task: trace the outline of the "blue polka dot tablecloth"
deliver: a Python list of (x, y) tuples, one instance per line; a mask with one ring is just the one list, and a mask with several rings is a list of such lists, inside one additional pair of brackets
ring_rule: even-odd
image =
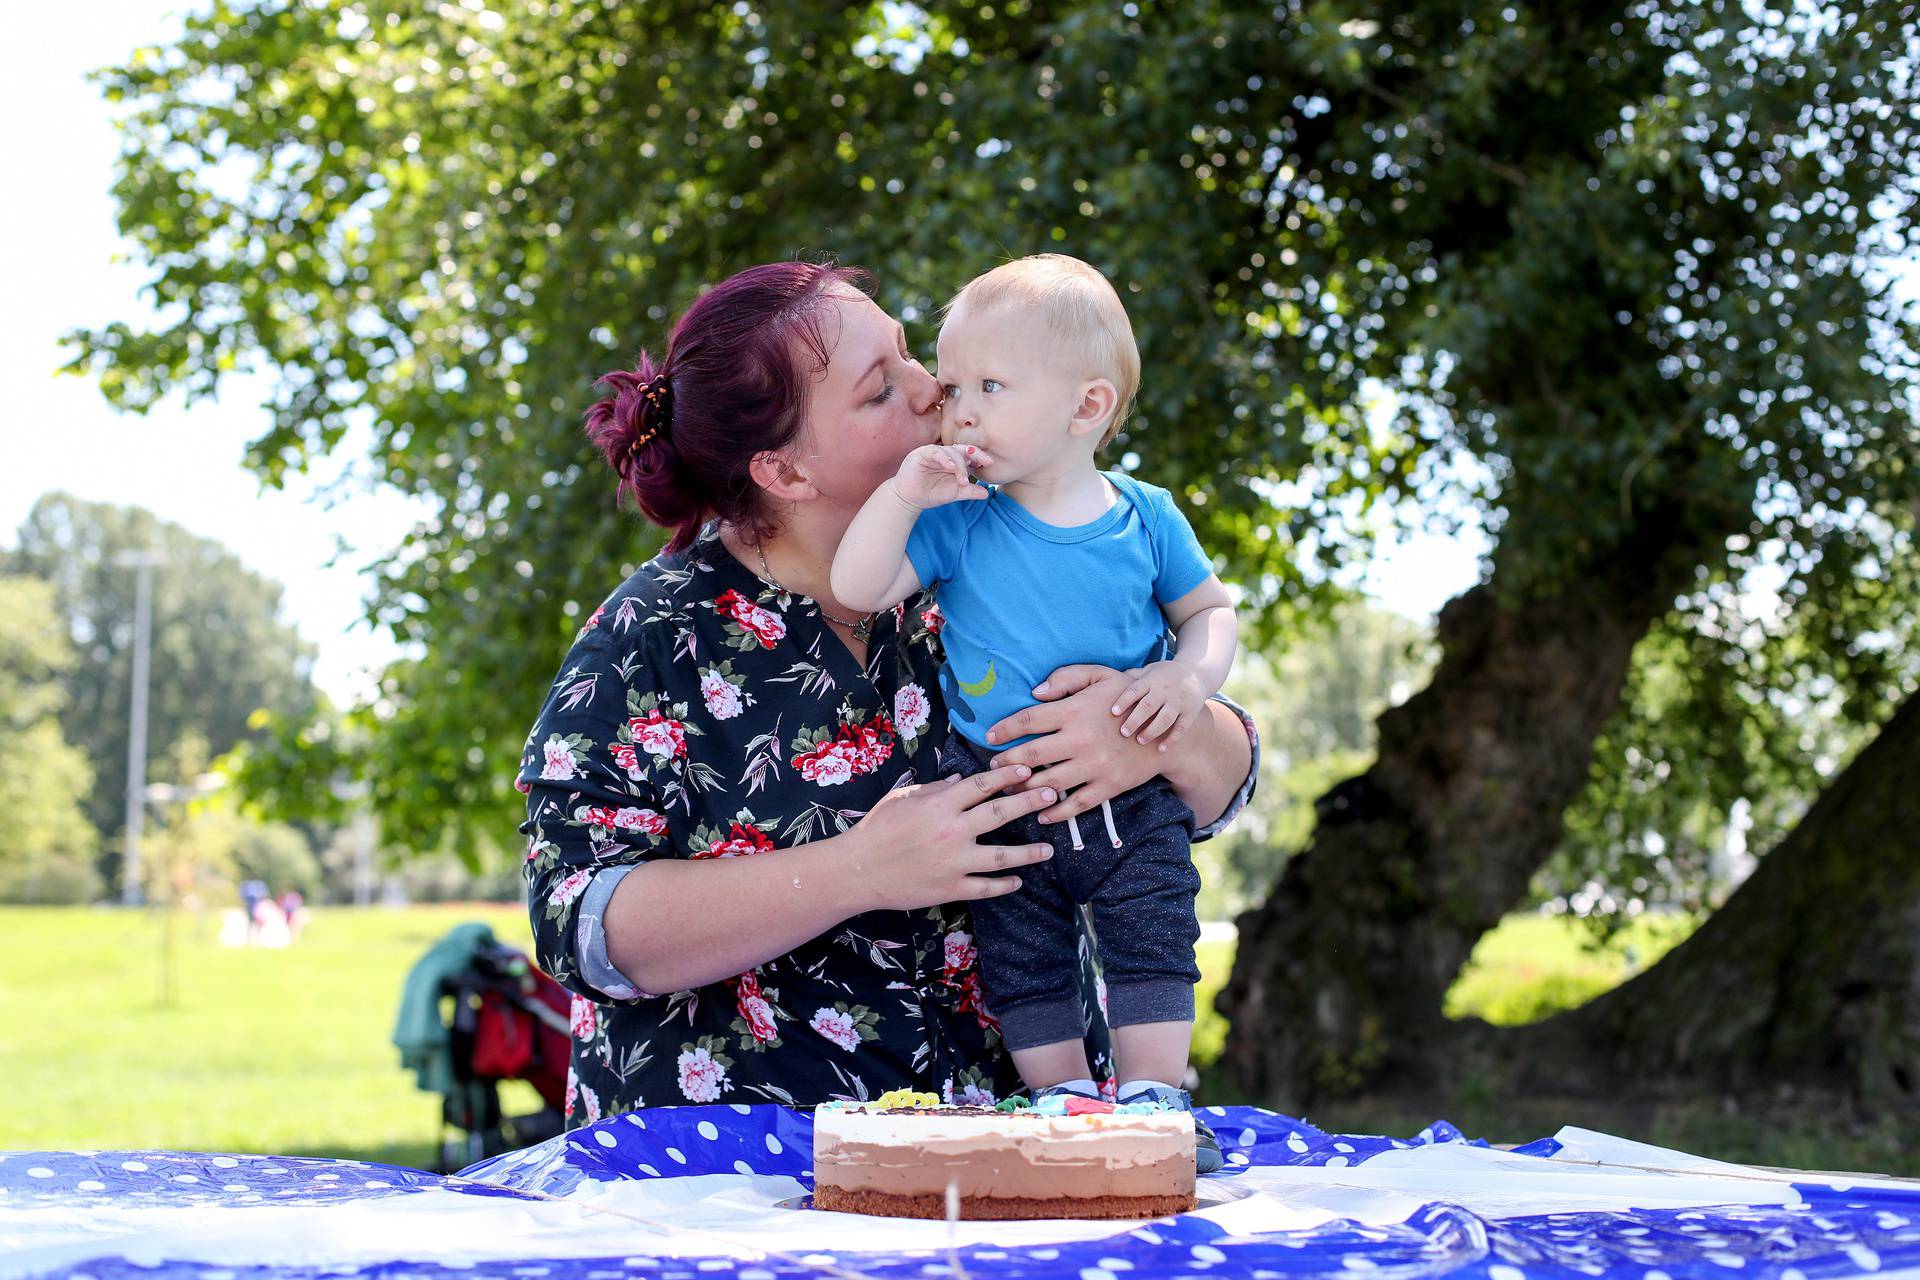
[(286, 1277), (452, 1280), (690, 1280), (825, 1276), (1133, 1280), (1170, 1276), (1407, 1278), (1433, 1276), (1648, 1280), (1806, 1280), (1834, 1276), (1920, 1277), (1920, 1183), (1844, 1175), (1781, 1173), (1719, 1163), (1574, 1128), (1513, 1151), (1494, 1150), (1439, 1122), (1410, 1139), (1336, 1135), (1258, 1108), (1208, 1108), (1228, 1164), (1201, 1182), (1199, 1208), (1174, 1217), (1135, 1222), (932, 1222), (868, 1218), (811, 1208), (811, 1115), (781, 1106), (664, 1108), (624, 1114), (447, 1177), (353, 1161), (158, 1152), (0, 1152), (0, 1278), (251, 1280)]

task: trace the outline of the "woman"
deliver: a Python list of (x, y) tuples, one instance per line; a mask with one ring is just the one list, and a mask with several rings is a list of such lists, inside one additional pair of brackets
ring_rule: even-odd
[(1059, 822), (1160, 771), (1204, 820), (1242, 804), (1251, 781), (1251, 723), (1220, 702), (1173, 754), (1120, 737), (1110, 712), (1119, 677), (1103, 668), (1065, 668), (1035, 691), (1044, 700), (995, 727), (996, 743), (1038, 733), (980, 778), (937, 780), (933, 757), (945, 720), (937, 695), (939, 609), (929, 598), (861, 617), (831, 597), (828, 569), (846, 524), (910, 449), (938, 436), (939, 386), (907, 350), (903, 330), (864, 294), (860, 272), (785, 262), (747, 269), (706, 292), (676, 324), (664, 362), (608, 375), (587, 432), (646, 515), (673, 531), (667, 549), (624, 582), (581, 628), (529, 739), (517, 785), (528, 794), (530, 909), (540, 964), (574, 992), (570, 1123), (653, 1104), (774, 1101), (802, 1105), (908, 1087), (984, 1102), (1018, 1085), (981, 998), (965, 903), (1018, 887), (1017, 868), (1047, 855), (1046, 846), (990, 847), (977, 838), (1019, 813)]

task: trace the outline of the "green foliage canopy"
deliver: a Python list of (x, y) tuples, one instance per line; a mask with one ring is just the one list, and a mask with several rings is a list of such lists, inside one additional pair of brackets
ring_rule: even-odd
[(59, 721), (65, 736), (91, 763), (94, 784), (84, 797), (86, 820), (99, 833), (118, 832), (124, 827), (136, 582), (135, 570), (114, 563), (120, 552), (159, 550), (166, 562), (153, 571), (148, 757), (154, 781), (187, 782), (162, 771), (187, 735), (195, 735), (214, 756), (226, 751), (248, 734), (250, 718), (259, 710), (305, 719), (316, 704), (310, 679), (314, 649), (278, 618), (281, 588), (247, 569), (231, 550), (137, 508), (122, 508), (52, 492), (38, 500), (19, 529), (14, 550), (0, 554), (0, 570), (32, 577), (48, 586), (52, 606), (74, 648), (74, 661), (60, 680), (66, 694)]
[(76, 659), (47, 584), (25, 576), (0, 576), (0, 902), (65, 903), (90, 901), (102, 888), (91, 862), (99, 837), (81, 809), (93, 773), (84, 753), (64, 739), (57, 714), (66, 698), (59, 681), (70, 671)]
[[(1692, 725), (1754, 722), (1758, 734), (1695, 733), (1718, 744), (1692, 796), (1640, 786), (1648, 819), (1729, 801), (1784, 725), (1783, 688), (1811, 688), (1860, 725), (1883, 713), (1915, 628), (1911, 554), (1920, 454), (1911, 423), (1916, 328), (1875, 261), (1908, 251), (1916, 182), (1912, 10), (1856, 0), (1781, 13), (1720, 0), (1599, 5), (1286, 2), (967, 4), (940, 7), (589, 2), (503, 7), (375, 0), (240, 5), (217, 0), (175, 41), (102, 76), (128, 127), (117, 186), (123, 226), (150, 267), (159, 320), (76, 335), (76, 358), (122, 406), (211, 394), (227, 369), (265, 364), (281, 387), (250, 461), (272, 482), (366, 425), (372, 472), (442, 510), (381, 566), (370, 613), (426, 653), (392, 671), (367, 767), (381, 811), (419, 830), (509, 821), (511, 756), (570, 628), (656, 541), (616, 513), (576, 425), (592, 378), (664, 332), (698, 287), (748, 263), (821, 248), (869, 266), (925, 351), (935, 305), (1001, 256), (1055, 247), (1095, 261), (1122, 286), (1144, 353), (1142, 401), (1119, 450), (1182, 497), (1201, 534), (1280, 635), (1290, 610), (1323, 604), (1327, 577), (1366, 555), (1378, 515), (1472, 510), (1496, 535), (1494, 581), (1518, 596), (1572, 589), (1634, 537), (1660, 536), (1696, 581), (1663, 629), (1707, 678), (1686, 694)], [(1595, 776), (1629, 778), (1628, 758), (1671, 754), (1642, 687)], [(1757, 576), (1774, 578), (1781, 605), (1758, 647), (1725, 620)], [(1394, 411), (1370, 420), (1359, 406), (1384, 389)]]

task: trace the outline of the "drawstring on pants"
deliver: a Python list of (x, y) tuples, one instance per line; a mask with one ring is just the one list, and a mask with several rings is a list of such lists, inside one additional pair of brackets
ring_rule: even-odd
[[(1112, 849), (1122, 848), (1122, 842), (1118, 834), (1109, 801), (1102, 801), (1101, 809)], [(1070, 816), (1068, 820), (1072, 846), (1075, 851), (1082, 851), (1085, 847), (1074, 816)]]

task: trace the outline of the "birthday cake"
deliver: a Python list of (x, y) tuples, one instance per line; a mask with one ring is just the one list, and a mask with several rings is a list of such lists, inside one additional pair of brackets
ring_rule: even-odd
[(1191, 1115), (1147, 1103), (1119, 1106), (1076, 1099), (1045, 1098), (1038, 1106), (1002, 1109), (940, 1105), (932, 1094), (892, 1094), (872, 1103), (828, 1103), (814, 1111), (814, 1206), (819, 1209), (870, 1215), (946, 1219), (1152, 1218), (1196, 1207), (1195, 1129)]

